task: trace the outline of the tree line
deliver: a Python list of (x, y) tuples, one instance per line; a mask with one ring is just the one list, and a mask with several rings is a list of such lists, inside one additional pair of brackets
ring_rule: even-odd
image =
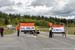
[(47, 27), (49, 22), (51, 22), (55, 24), (60, 24), (62, 23), (66, 26), (70, 26), (68, 27), (72, 26), (75, 26), (75, 22), (72, 20), (61, 19), (50, 17), (52, 16), (48, 17), (42, 16), (37, 16), (31, 15), (33, 16), (27, 15), (25, 15), (21, 16), (20, 14), (8, 14), (0, 12), (0, 25), (6, 25), (11, 24), (16, 25), (20, 22), (35, 22), (35, 25), (38, 26), (42, 26)]

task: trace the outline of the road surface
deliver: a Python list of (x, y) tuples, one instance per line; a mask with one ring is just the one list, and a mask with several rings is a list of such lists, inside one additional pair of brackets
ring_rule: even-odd
[(61, 34), (59, 35), (55, 34), (53, 38), (48, 38), (48, 32), (42, 32), (36, 37), (34, 36), (29, 34), (25, 34), (21, 33), (20, 36), (21, 37), (17, 37), (16, 33), (9, 35), (5, 35), (4, 37), (0, 37), (0, 50), (75, 50), (75, 36), (69, 36), (68, 34), (67, 38), (64, 38)]

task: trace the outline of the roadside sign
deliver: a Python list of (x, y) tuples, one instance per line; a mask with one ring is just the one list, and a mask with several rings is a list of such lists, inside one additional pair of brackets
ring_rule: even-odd
[(55, 24), (49, 23), (49, 26), (53, 27), (52, 28), (52, 32), (65, 32), (64, 25), (59, 24)]
[(53, 32), (65, 32), (64, 27), (62, 26), (58, 27), (51, 27), (53, 28), (52, 31)]

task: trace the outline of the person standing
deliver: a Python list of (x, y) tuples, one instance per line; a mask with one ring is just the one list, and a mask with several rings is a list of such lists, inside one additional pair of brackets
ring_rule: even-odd
[(52, 31), (52, 27), (50, 27), (49, 30), (49, 38), (52, 38), (53, 34)]
[(4, 36), (3, 31), (4, 33), (4, 28), (2, 27), (0, 27), (0, 33), (2, 38)]
[(37, 31), (38, 29), (36, 25), (35, 28), (34, 36), (37, 36)]
[(19, 31), (20, 33), (19, 29), (20, 31), (19, 26), (16, 27), (17, 33), (18, 38), (19, 36)]

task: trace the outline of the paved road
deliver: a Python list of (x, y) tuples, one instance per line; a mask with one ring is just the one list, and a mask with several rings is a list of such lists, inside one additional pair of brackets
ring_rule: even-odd
[(41, 32), (41, 34), (40, 34), (36, 37), (32, 36), (34, 35), (25, 34), (21, 33), (19, 38), (18, 36), (17, 38), (16, 34), (17, 33), (15, 33), (11, 35), (6, 35), (6, 36), (2, 38), (1, 36), (0, 39), (0, 50), (74, 50), (75, 46), (75, 37), (73, 36), (67, 36), (67, 38), (62, 37), (62, 35), (57, 35), (55, 34), (53, 38), (48, 38), (48, 32)]

